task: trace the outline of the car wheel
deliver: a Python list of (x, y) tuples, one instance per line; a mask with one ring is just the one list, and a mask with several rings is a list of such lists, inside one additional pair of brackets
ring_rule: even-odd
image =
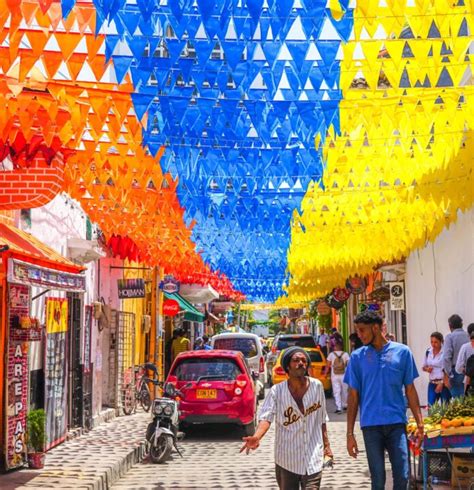
[(254, 420), (249, 424), (244, 425), (244, 430), (245, 436), (252, 436), (255, 434), (256, 428), (256, 421)]

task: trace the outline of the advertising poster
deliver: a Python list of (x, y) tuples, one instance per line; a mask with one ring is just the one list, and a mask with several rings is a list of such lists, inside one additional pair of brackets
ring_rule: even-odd
[(68, 319), (68, 300), (63, 298), (46, 298), (46, 335), (45, 358), (45, 398), (47, 450), (65, 440), (67, 430), (67, 360), (66, 343)]

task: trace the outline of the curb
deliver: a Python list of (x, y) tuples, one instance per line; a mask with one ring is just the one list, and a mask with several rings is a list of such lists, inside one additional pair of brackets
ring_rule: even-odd
[(46, 466), (41, 470), (34, 470), (24, 469), (0, 475), (0, 489), (5, 490), (59, 489), (90, 490), (108, 490), (136, 464), (142, 461), (145, 457), (145, 431), (150, 419), (148, 414), (139, 413), (131, 416), (116, 418), (56, 447), (46, 454)]
[(97, 481), (85, 487), (89, 490), (108, 490), (119, 480), (136, 464), (140, 463), (145, 457), (145, 443), (143, 442), (132, 450), (120, 461), (110, 467), (102, 474), (97, 476)]

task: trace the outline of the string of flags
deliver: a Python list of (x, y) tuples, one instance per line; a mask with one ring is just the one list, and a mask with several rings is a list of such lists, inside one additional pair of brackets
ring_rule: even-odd
[(59, 153), (65, 162), (64, 190), (80, 201), (91, 218), (98, 223), (116, 254), (164, 267), (183, 281), (209, 283), (223, 294), (254, 301), (298, 304), (326, 294), (352, 274), (366, 274), (383, 261), (399, 259), (438, 235), (462, 211), (472, 206), (472, 111), (473, 1), (399, 0), (352, 2), (345, 0), (81, 0), (23, 0), (16, 2), (0, 0), (0, 100), (5, 110), (0, 115), (0, 156), (11, 160), (14, 169), (24, 169), (39, 155), (49, 164)]

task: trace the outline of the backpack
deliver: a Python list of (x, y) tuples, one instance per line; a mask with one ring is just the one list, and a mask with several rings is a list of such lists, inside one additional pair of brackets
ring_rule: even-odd
[(469, 358), (467, 359), (465, 372), (466, 376), (470, 377), (472, 385), (474, 378), (474, 354), (471, 354)]
[(333, 373), (337, 375), (341, 375), (345, 373), (346, 367), (346, 363), (342, 357), (343, 357), (344, 353), (341, 353), (341, 355), (337, 355), (334, 351), (334, 354), (336, 357), (332, 364), (333, 369)]

